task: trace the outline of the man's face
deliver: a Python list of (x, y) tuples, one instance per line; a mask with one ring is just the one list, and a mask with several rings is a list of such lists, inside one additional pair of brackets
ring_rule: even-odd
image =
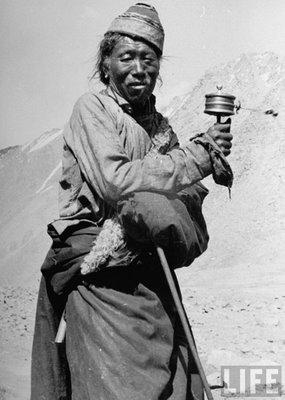
[(134, 40), (128, 37), (123, 37), (114, 48), (111, 55), (106, 61), (106, 66), (110, 79), (110, 86), (114, 89), (126, 100), (131, 104), (136, 105), (143, 105), (153, 91), (155, 86), (157, 77), (159, 73), (159, 60), (157, 55), (153, 49), (147, 44), (139, 40)]

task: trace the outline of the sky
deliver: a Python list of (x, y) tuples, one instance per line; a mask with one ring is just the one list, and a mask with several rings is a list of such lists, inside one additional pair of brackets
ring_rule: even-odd
[[(0, 148), (18, 144), (23, 144), (54, 128), (62, 128), (68, 120), (75, 102), (80, 95), (90, 89), (89, 77), (92, 71), (96, 58), (97, 47), (112, 20), (136, 1), (125, 0), (0, 0), (1, 11), (0, 22), (0, 46), (1, 54), (0, 77), (1, 100), (0, 109)], [(166, 33), (164, 55), (161, 68), (162, 86), (156, 89), (158, 105), (164, 105), (173, 97), (189, 90), (202, 75), (213, 66), (230, 61), (243, 53), (272, 51), (285, 58), (285, 0), (149, 0), (148, 3), (154, 5), (158, 11)]]

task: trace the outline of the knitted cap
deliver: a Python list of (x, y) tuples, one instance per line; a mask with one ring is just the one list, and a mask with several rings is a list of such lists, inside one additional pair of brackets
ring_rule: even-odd
[(106, 32), (116, 32), (128, 35), (128, 36), (139, 37), (145, 40), (156, 47), (162, 55), (163, 50), (164, 36), (164, 32), (163, 28), (159, 19), (158, 13), (154, 7), (147, 4), (141, 3), (137, 3), (129, 8), (126, 12), (120, 15), (114, 19), (109, 28)]

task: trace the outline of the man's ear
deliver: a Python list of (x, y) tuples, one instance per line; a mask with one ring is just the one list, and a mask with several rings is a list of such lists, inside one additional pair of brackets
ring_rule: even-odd
[(108, 57), (107, 56), (104, 60), (103, 64), (103, 68), (104, 74), (105, 79), (108, 79), (109, 78), (110, 62), (110, 58)]

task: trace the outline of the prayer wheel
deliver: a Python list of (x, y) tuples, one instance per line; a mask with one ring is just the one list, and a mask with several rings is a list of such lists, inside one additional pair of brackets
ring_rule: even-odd
[(234, 102), (235, 100), (235, 96), (223, 93), (222, 92), (222, 86), (217, 86), (217, 93), (206, 94), (205, 97), (206, 97), (205, 108), (204, 113), (217, 116), (217, 122), (219, 123), (222, 117), (230, 116), (235, 114), (235, 110), (236, 106)]

